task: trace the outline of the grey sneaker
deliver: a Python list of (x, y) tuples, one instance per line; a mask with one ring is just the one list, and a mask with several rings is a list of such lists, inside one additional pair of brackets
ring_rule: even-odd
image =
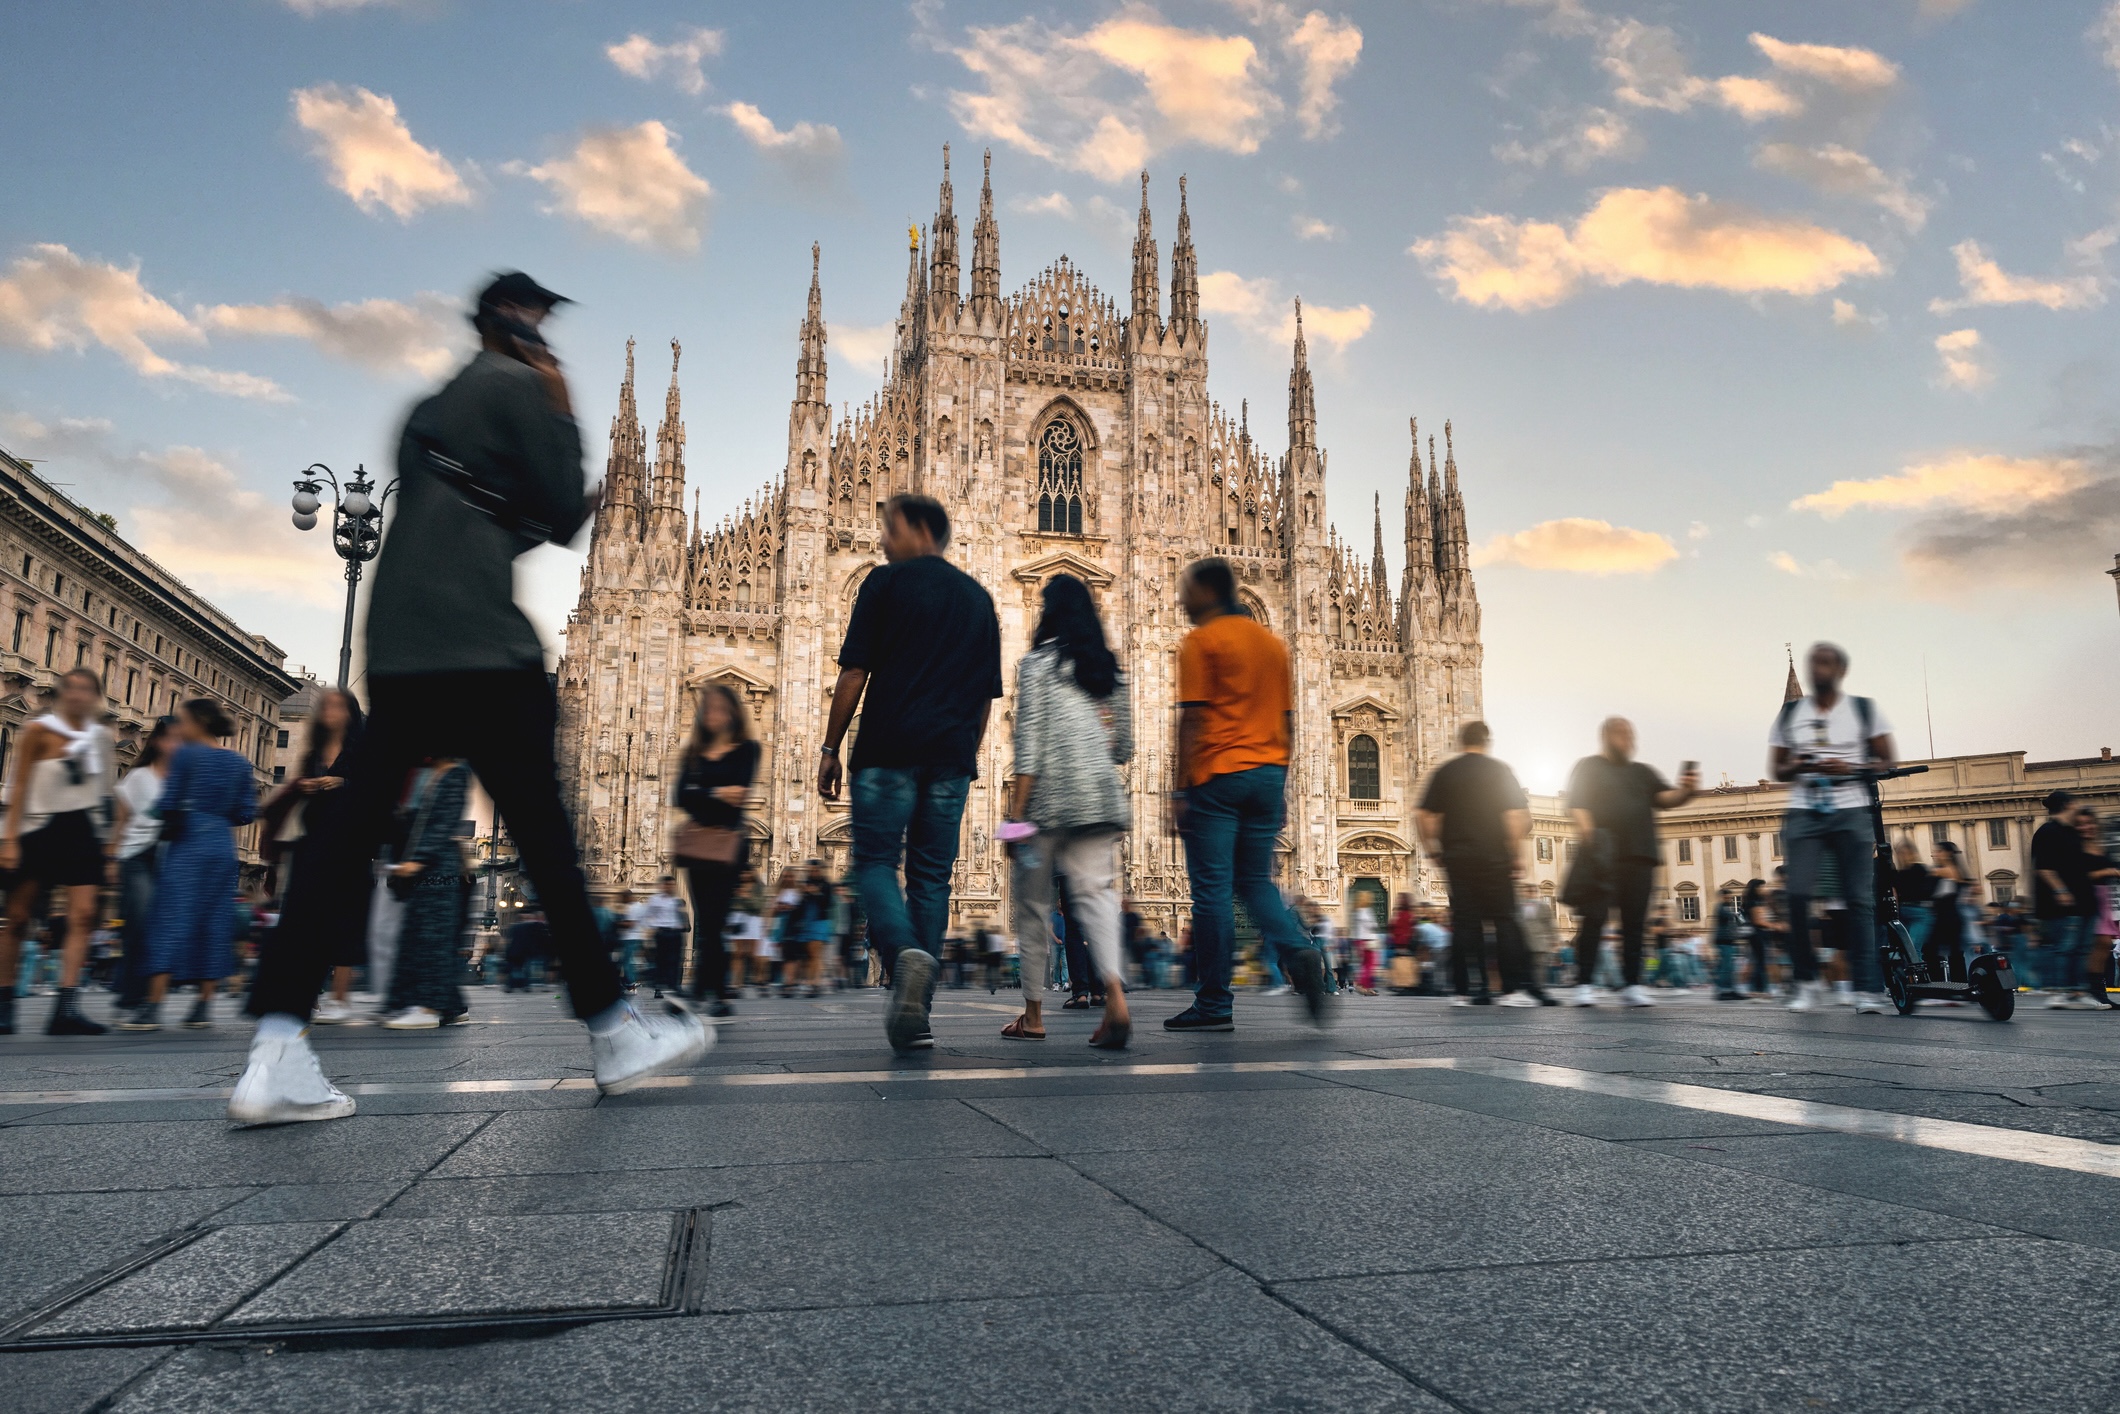
[(886, 1036), (894, 1050), (902, 1053), (917, 1048), (922, 1038), (928, 1038), (926, 1046), (930, 1046), (927, 995), (935, 968), (935, 959), (921, 948), (902, 949), (893, 965), (893, 991), (886, 1013)]
[(1287, 970), (1294, 986), (1305, 1002), (1312, 1022), (1321, 1027), (1328, 1023), (1331, 998), (1325, 986), (1324, 958), (1313, 949), (1303, 949), (1290, 959)]

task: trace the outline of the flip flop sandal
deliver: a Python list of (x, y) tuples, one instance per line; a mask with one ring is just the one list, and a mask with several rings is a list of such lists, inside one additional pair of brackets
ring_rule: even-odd
[(1131, 1033), (1131, 1019), (1123, 1023), (1107, 1021), (1102, 1024), (1087, 1043), (1094, 1048), (1109, 1050), (1127, 1050)]
[(1020, 1016), (1002, 1029), (1000, 1034), (1004, 1037), (1010, 1039), (1040, 1041), (1046, 1039), (1044, 1031), (1031, 1031), (1024, 1024), (1023, 1018)]

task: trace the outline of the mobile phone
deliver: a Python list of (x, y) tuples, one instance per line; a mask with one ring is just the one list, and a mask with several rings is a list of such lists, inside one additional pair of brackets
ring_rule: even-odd
[(1681, 762), (1679, 773), (1682, 776), (1697, 772), (1699, 765), (1698, 760), (1686, 760)]

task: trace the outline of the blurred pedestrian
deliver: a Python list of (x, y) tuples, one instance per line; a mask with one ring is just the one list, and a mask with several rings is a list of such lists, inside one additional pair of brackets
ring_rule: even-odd
[(1426, 785), (1416, 815), (1424, 851), (1444, 872), (1449, 882), (1452, 923), (1451, 971), (1454, 1007), (1490, 1004), (1485, 932), (1493, 927), (1504, 1007), (1532, 1007), (1553, 1004), (1533, 977), (1517, 913), (1513, 881), (1522, 871), (1522, 843), (1529, 830), (1528, 800), (1509, 767), (1489, 755), (1491, 735), (1484, 722), (1466, 721), (1456, 733), (1460, 753), (1437, 768)]
[(384, 1026), (401, 1031), (461, 1023), (468, 1012), (461, 985), (463, 966), (459, 951), (466, 914), (463, 857), (458, 831), (469, 795), (471, 775), (464, 761), (443, 756), (414, 772), (399, 810), (402, 823), (401, 843), (390, 853), (389, 888), (404, 903), (394, 967), (384, 1003)]
[(184, 1023), (189, 1028), (211, 1026), (210, 1004), (218, 984), (235, 972), (233, 899), (237, 893), (239, 873), (233, 829), (255, 819), (258, 794), (249, 760), (219, 745), (234, 730), (222, 706), (211, 698), (186, 699), (179, 712), (180, 747), (174, 752), (157, 811), (164, 824), (163, 838), (173, 835), (158, 878), (148, 940), (150, 978), (146, 1000), (120, 1025), (127, 1030), (158, 1030), (160, 1008), (170, 983), (196, 982), (200, 992)]
[(2083, 868), (2086, 886), (2082, 893), (2085, 995), (2108, 1008), (2120, 1009), (2120, 1003), (2112, 1002), (2106, 982), (2112, 970), (2116, 924), (2113, 909), (2114, 889), (2120, 886), (2120, 864), (2107, 853), (2097, 814), (2089, 805), (2079, 805), (2072, 816), (2085, 857)]
[(154, 723), (132, 768), (119, 780), (115, 793), (111, 852), (118, 863), (122, 956), (116, 1006), (121, 1013), (138, 1007), (146, 998), (148, 982), (147, 939), (157, 874), (163, 849), (160, 840), (162, 821), (155, 813), (169, 769), (169, 758), (178, 743), (176, 716), (162, 716)]
[(1956, 843), (1942, 839), (1932, 844), (1932, 868), (1928, 884), (1931, 921), (1920, 951), (1932, 980), (1966, 981), (1967, 908), (1977, 907), (1978, 885)]
[(863, 720), (850, 763), (854, 867), (870, 942), (891, 974), (893, 993), (885, 1011), (886, 1038), (896, 1052), (933, 1048), (928, 1009), (937, 973), (963, 814), (993, 700), (1002, 696), (999, 625), (991, 596), (981, 583), (943, 558), (950, 539), (949, 517), (940, 503), (924, 495), (899, 494), (883, 510), (883, 547), (888, 563), (870, 572), (860, 586), (837, 659), (841, 665), (820, 750), (817, 784), (822, 799), (837, 800), (845, 777), (838, 753), (859, 706)]
[[(1063, 573), (1046, 581), (1030, 650), (1018, 661), (1013, 776), (1007, 819), (1034, 825), (1035, 835), (1011, 844), (1017, 935), (1027, 968), (1042, 970), (1051, 935), (1044, 925), (1054, 901), (1055, 875), (1064, 876), (1071, 931), (1084, 945), (1075, 988), (1103, 1005), (1103, 1018), (1088, 1044), (1105, 1049), (1125, 1049), (1132, 1033), (1123, 970), (1125, 914), (1116, 884), (1118, 844), (1132, 813), (1119, 769), (1133, 758), (1134, 744), (1129, 691), (1085, 582)], [(1026, 987), (1023, 1012), (1001, 1032), (1018, 1040), (1044, 1037), (1040, 997)]]
[[(267, 830), (280, 848), (284, 889), (280, 923), (260, 951), (260, 985), (252, 986), (251, 1014), (256, 1015), (257, 998), (310, 973), (319, 964), (329, 969), (330, 993), (316, 1004), (313, 1021), (341, 1025), (355, 1020), (350, 998), (355, 972), (368, 962), (367, 942), (374, 885), (370, 858), (353, 839), (354, 794), (349, 785), (358, 767), (365, 720), (357, 700), (344, 689), (324, 688), (314, 699), (294, 777), (269, 800), (262, 811)], [(370, 989), (380, 991), (387, 979), (371, 978)]]
[(1578, 761), (1567, 786), (1566, 801), (1578, 835), (1577, 869), (1585, 872), (1585, 888), (1571, 871), (1567, 902), (1578, 910), (1580, 922), (1574, 946), (1578, 983), (1571, 1004), (1594, 1006), (1600, 995), (1596, 982), (1598, 955), (1606, 922), (1616, 907), (1620, 922), (1622, 1005), (1641, 1007), (1653, 1004), (1648, 990), (1642, 986), (1644, 937), (1652, 885), (1661, 850), (1654, 812), (1686, 804), (1697, 792), (1699, 777), (1693, 763), (1686, 763), (1675, 786), (1666, 783), (1654, 768), (1633, 759), (1637, 736), (1631, 722), (1615, 715), (1600, 725), (1600, 753)]
[(667, 993), (681, 993), (688, 921), (681, 899), (677, 896), (675, 875), (665, 874), (658, 879), (656, 890), (641, 903), (641, 921), (650, 951), (654, 998), (661, 999)]
[(675, 803), (687, 816), (673, 840), (673, 854), (685, 872), (692, 903), (694, 951), (691, 997), (718, 1018), (731, 1015), (726, 932), (734, 899), (748, 863), (748, 834), (744, 818), (761, 755), (740, 699), (725, 683), (709, 682), (700, 691), (678, 775)]

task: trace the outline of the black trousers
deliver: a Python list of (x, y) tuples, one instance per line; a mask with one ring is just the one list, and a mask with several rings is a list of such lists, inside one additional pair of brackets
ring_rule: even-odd
[(1574, 946), (1577, 963), (1578, 984), (1592, 985), (1604, 928), (1612, 907), (1616, 904), (1620, 917), (1623, 980), (1630, 987), (1641, 982), (1644, 932), (1656, 861), (1627, 857), (1614, 862), (1614, 888), (1612, 896), (1580, 913), (1580, 925)]
[[(345, 848), (371, 858), (386, 837), (407, 773), (431, 757), (464, 758), (495, 804), (512, 837), (552, 935), (554, 952), (567, 980), (576, 1016), (586, 1018), (609, 1009), (621, 999), (620, 975), (599, 940), (571, 826), (560, 802), (554, 748), (556, 705), (550, 685), (540, 669), (519, 669), (370, 677), (371, 705), (356, 775), (354, 811)], [(253, 1011), (309, 1017), (331, 962), (316, 936), (294, 936), (283, 926), (268, 941), (260, 960)]]
[(1516, 907), (1513, 878), (1508, 861), (1447, 856), (1443, 864), (1447, 875), (1452, 927), (1450, 962), (1453, 988), (1459, 996), (1487, 990), (1486, 926), (1493, 924), (1497, 960), (1503, 991), (1534, 990), (1529, 956)]
[(725, 939), (726, 922), (740, 878), (740, 862), (723, 863), (689, 860), (685, 861), (694, 925), (694, 970), (691, 996), (696, 1000), (723, 1000), (727, 994), (727, 953)]

